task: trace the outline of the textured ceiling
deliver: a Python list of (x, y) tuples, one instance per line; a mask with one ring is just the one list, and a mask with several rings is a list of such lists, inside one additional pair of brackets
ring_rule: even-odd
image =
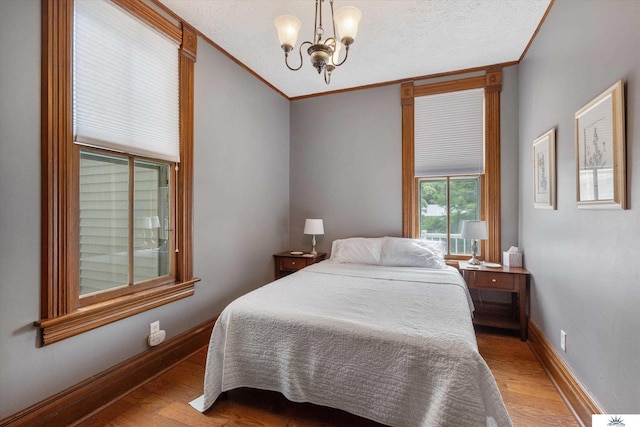
[(346, 63), (334, 71), (331, 84), (327, 86), (309, 62), (307, 53), (303, 52), (304, 66), (296, 73), (286, 68), (274, 24), (276, 16), (287, 14), (297, 16), (303, 22), (297, 44), (290, 56), (292, 66), (299, 64), (298, 48), (301, 42), (312, 39), (314, 0), (159, 0), (165, 5), (265, 80), (289, 97), (295, 97), (324, 92), (515, 61), (520, 58), (550, 4), (550, 0), (335, 0), (335, 9), (348, 5), (355, 6), (363, 12), (356, 40), (352, 46)]

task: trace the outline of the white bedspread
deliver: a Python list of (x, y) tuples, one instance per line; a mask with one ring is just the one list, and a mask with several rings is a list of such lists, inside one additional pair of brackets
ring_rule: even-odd
[(455, 269), (438, 270), (341, 264), (325, 261), (266, 285), (236, 300), (227, 306), (216, 323), (210, 341), (203, 395), (190, 404), (202, 412), (209, 408), (223, 391), (244, 387), (279, 391), (291, 401), (312, 403), (336, 408), (392, 426), (512, 426), (492, 373), (478, 352), (471, 320), (472, 303), (463, 280)]

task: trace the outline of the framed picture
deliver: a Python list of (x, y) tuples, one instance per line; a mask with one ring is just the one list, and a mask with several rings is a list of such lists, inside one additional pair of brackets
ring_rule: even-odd
[(556, 209), (556, 171), (555, 148), (555, 127), (542, 135), (533, 142), (533, 178), (534, 186), (533, 199), (535, 208), (550, 209)]
[(620, 80), (582, 108), (575, 113), (575, 133), (577, 164), (577, 200), (578, 208), (595, 208), (626, 209), (626, 171), (624, 105), (624, 82)]

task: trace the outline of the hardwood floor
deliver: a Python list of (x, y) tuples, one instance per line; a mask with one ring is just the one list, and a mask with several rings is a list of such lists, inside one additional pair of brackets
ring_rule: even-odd
[[(364, 427), (380, 426), (380, 424), (334, 409), (308, 404), (291, 403), (279, 393), (248, 389), (233, 390), (217, 401), (209, 411), (202, 415), (187, 403), (202, 394), (206, 349), (202, 349), (178, 365), (77, 424), (79, 426), (137, 426), (223, 426), (227, 427), (242, 426), (268, 427), (285, 426), (331, 427), (335, 426)], [(514, 336), (507, 336), (488, 331), (479, 331), (477, 337), (480, 351), (493, 372), (515, 427), (561, 426), (579, 426), (576, 421), (527, 345)]]
[(477, 339), (480, 352), (492, 371), (515, 427), (554, 426), (580, 426), (576, 420), (527, 344), (514, 336), (507, 336), (486, 332), (477, 332)]

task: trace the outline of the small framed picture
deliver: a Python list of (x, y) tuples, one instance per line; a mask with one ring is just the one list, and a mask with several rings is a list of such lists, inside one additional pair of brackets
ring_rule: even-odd
[(555, 127), (536, 139), (533, 143), (533, 180), (534, 184), (533, 199), (535, 208), (548, 209), (556, 209), (556, 171), (555, 148)]
[(577, 200), (578, 208), (593, 208), (626, 209), (626, 169), (625, 134), (624, 82), (620, 80), (575, 113), (575, 129), (577, 176)]

